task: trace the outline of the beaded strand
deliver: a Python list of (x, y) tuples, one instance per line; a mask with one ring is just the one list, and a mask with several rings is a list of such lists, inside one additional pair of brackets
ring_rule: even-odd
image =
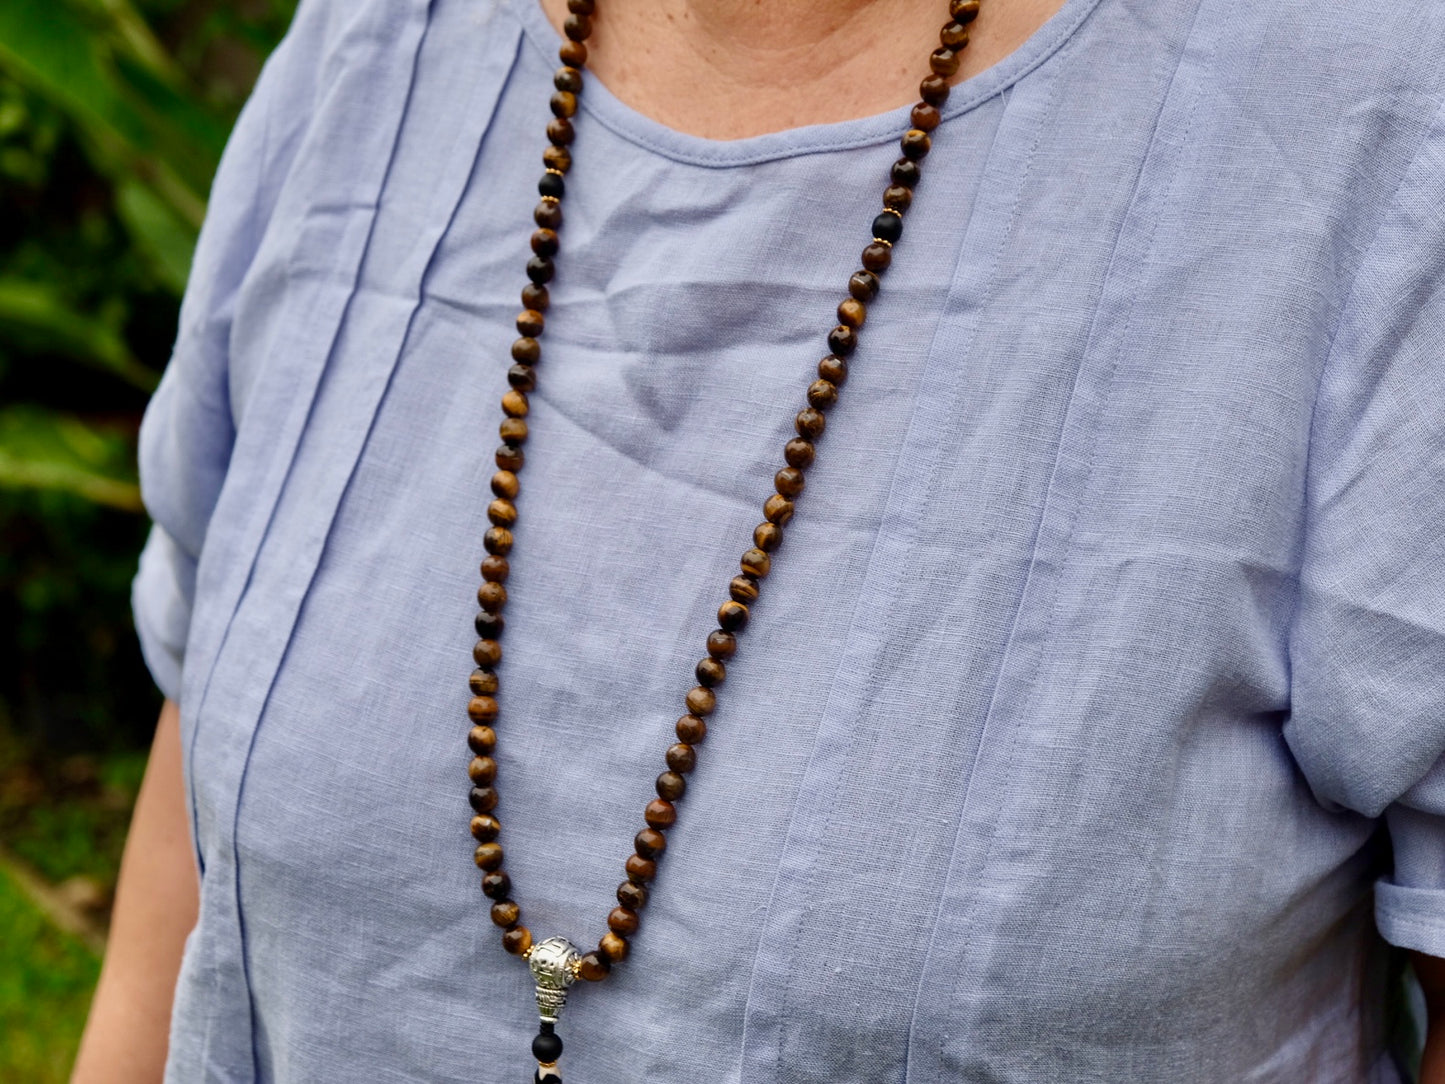
[[(797, 436), (787, 442), (762, 517), (717, 614), (717, 627), (706, 635), (706, 654), (695, 666), (696, 685), (684, 695), (685, 712), (675, 724), (677, 742), (665, 751), (666, 768), (655, 781), (657, 797), (648, 804), (611, 911), (596, 949), (580, 957), (574, 974), (598, 982), (626, 957), (673, 823), (692, 772), (731, 659), (794, 511), (826, 423), (826, 412), (836, 403), (870, 305), (877, 296), (921, 174), (920, 163), (931, 150), (931, 132), (937, 127), (981, 0), (949, 0), (950, 20), (941, 30), (906, 131), (867, 244), (837, 311), (838, 324), (825, 336), (829, 352), (818, 364), (817, 377), (805, 390), (806, 405), (793, 419)], [(560, 67), (554, 74), (545, 151), (526, 274), (508, 374), (492, 489), (479, 588), (469, 718), (471, 833), (477, 843), (474, 856), (506, 952), (526, 958), (534, 944), (515, 901), (500, 842), (495, 752), (503, 615), (524, 453), (530, 393), (534, 390), (549, 297), (547, 286), (554, 276), (570, 152), (596, 0), (568, 0)], [(536, 1080), (560, 1080), (555, 1067), (563, 1044), (546, 1019), (532, 1049), (541, 1065)]]

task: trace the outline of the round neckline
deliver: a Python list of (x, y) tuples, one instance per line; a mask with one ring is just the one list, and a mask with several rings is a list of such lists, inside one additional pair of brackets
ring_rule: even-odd
[[(684, 164), (715, 168), (751, 165), (789, 157), (857, 148), (890, 142), (909, 126), (910, 103), (885, 112), (848, 120), (795, 127), (734, 140), (718, 140), (677, 131), (625, 104), (599, 81), (592, 78), (580, 100), (581, 108), (613, 133), (649, 151)], [(1061, 49), (1097, 6), (1101, 0), (1065, 0), (1062, 7), (1010, 54), (986, 70), (956, 85), (942, 113), (945, 123), (965, 113), (1022, 79)], [(547, 60), (554, 58), (563, 40), (547, 19), (538, 0), (502, 0), (502, 5), (520, 22), (527, 42)]]

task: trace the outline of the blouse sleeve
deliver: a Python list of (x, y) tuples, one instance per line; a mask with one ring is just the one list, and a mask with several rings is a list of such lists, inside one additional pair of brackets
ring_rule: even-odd
[(234, 128), (216, 174), (181, 308), (176, 342), (165, 373), (147, 409), (140, 432), (139, 461), (143, 501), (154, 523), (131, 590), (134, 618), (145, 660), (161, 692), (174, 700), (179, 694), (197, 570), (209, 522), (224, 481), (235, 435), (229, 384), (229, 342), (236, 297), (256, 254), (309, 117), (319, 81), (319, 56), (327, 22), (326, 0), (303, 0), (288, 34), (269, 59)]
[(1299, 607), (1290, 642), (1292, 706), (1285, 738), (1316, 796), (1329, 807), (1385, 819), (1394, 848), (1394, 869), (1376, 885), (1376, 919), (1383, 937), (1397, 945), (1445, 957), (1445, 604), (1445, 225), (1445, 126), (1438, 115), (1384, 215), (1347, 300), (1319, 390), (1309, 452), (1307, 516)]

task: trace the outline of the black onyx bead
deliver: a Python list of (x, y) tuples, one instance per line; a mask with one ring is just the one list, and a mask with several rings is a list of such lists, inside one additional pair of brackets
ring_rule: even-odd
[(911, 188), (916, 188), (921, 178), (921, 171), (916, 162), (903, 157), (891, 166), (890, 177), (894, 184), (901, 185)]
[(511, 366), (507, 374), (508, 382), (512, 387), (520, 391), (529, 392), (535, 389), (535, 371), (530, 365), (522, 364), (516, 364)]
[(900, 138), (900, 148), (905, 158), (916, 161), (925, 157), (931, 149), (931, 139), (925, 131), (917, 128), (911, 128)]
[(560, 67), (555, 73), (553, 82), (557, 90), (573, 94), (577, 94), (581, 92), (583, 85), (582, 73), (579, 69), (569, 66)]
[(546, 229), (538, 229), (531, 235), (530, 246), (536, 255), (549, 258), (555, 255), (559, 248), (559, 239), (557, 234), (554, 230)]
[(531, 1048), (534, 1056), (540, 1063), (547, 1064), (555, 1063), (561, 1056), (563, 1049), (563, 1040), (554, 1033), (541, 1033), (534, 1037)]
[(540, 256), (535, 256), (526, 264), (526, 274), (531, 281), (540, 285), (549, 282), (555, 274), (555, 266), (550, 259)]
[(538, 191), (541, 196), (561, 199), (565, 194), (565, 183), (563, 178), (559, 173), (546, 172), (538, 182)]
[(893, 243), (897, 242), (901, 236), (902, 230), (902, 219), (899, 214), (891, 211), (886, 211), (876, 216), (872, 224), (872, 233), (875, 238)]
[(838, 356), (845, 357), (851, 355), (858, 345), (858, 338), (856, 330), (845, 325), (838, 325), (829, 333), (827, 341), (830, 351)]
[(500, 901), (508, 898), (510, 894), (511, 884), (509, 875), (504, 870), (490, 872), (482, 879), (482, 891), (489, 898)]

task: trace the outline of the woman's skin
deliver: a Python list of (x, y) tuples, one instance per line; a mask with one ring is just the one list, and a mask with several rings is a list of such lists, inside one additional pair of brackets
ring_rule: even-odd
[[(947, 3), (912, 0), (604, 0), (588, 45), (590, 73), (624, 103), (671, 128), (708, 139), (730, 139), (877, 114), (913, 101), (947, 11)], [(163, 1078), (171, 1005), (183, 947), (198, 913), (198, 881), (183, 787), (177, 708), (168, 700), (162, 712), (124, 853), (108, 952), (71, 1084), (155, 1084)], [(1062, 6), (1064, 0), (984, 0), (958, 79), (968, 78), (1006, 57)], [(1421, 1084), (1445, 1084), (1445, 960), (1415, 954), (1415, 967), (1427, 994), (1430, 1025)], [(566, 0), (539, 0), (558, 32), (566, 16)]]

